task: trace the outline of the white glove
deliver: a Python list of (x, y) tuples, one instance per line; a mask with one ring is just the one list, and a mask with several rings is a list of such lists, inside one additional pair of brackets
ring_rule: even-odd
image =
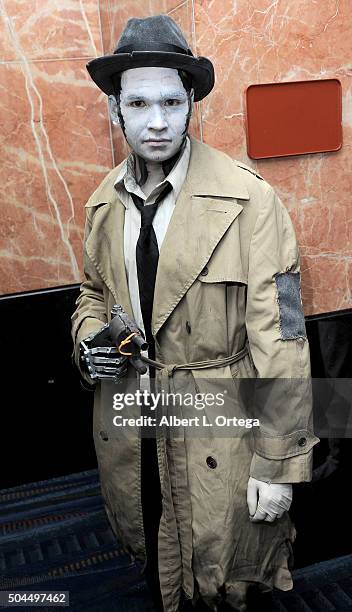
[(292, 484), (283, 484), (267, 483), (250, 477), (248, 482), (247, 491), (247, 501), (251, 522), (265, 521), (272, 522), (283, 515), (285, 511), (289, 510), (292, 500)]

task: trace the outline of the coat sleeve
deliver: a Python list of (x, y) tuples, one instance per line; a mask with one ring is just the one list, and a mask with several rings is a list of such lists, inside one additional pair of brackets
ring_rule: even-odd
[(91, 333), (98, 330), (107, 322), (106, 309), (102, 281), (97, 272), (86, 251), (86, 245), (91, 229), (91, 223), (88, 212), (85, 225), (84, 246), (84, 271), (85, 279), (82, 283), (80, 289), (80, 293), (76, 301), (76, 308), (71, 318), (72, 326), (72, 337), (74, 348), (72, 356), (83, 378), (90, 383), (92, 382), (86, 374), (81, 370), (79, 360), (79, 345), (81, 340), (85, 338)]
[(250, 242), (246, 315), (246, 325), (250, 352), (256, 372), (253, 406), (254, 416), (259, 419), (260, 427), (253, 427), (254, 451), (249, 475), (259, 480), (277, 483), (291, 483), (311, 480), (312, 466), (312, 447), (320, 440), (313, 434), (312, 417), (312, 399), (309, 349), (300, 292), (300, 268), (298, 247), (294, 230), (289, 214), (271, 187), (267, 185)]

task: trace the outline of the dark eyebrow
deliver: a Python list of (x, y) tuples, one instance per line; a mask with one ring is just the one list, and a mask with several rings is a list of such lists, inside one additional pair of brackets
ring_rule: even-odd
[(173, 92), (166, 94), (168, 95), (162, 96), (162, 99), (179, 98), (186, 98), (186, 97), (185, 93), (178, 91), (174, 92)]
[[(174, 98), (185, 99), (186, 95), (182, 92), (178, 91), (174, 92), (170, 92), (165, 95), (161, 96), (161, 99), (164, 100)], [(148, 100), (148, 96), (146, 97), (142, 95), (135, 93), (136, 94), (133, 93), (126, 95), (125, 100), (127, 101), (144, 100)]]
[(127, 95), (125, 99), (126, 99), (126, 101), (138, 100), (142, 99), (142, 96), (140, 95), (134, 94), (131, 94)]

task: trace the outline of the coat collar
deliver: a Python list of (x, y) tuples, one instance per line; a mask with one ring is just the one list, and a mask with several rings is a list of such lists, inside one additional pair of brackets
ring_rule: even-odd
[[(243, 172), (229, 156), (208, 146), (191, 136), (191, 153), (187, 176), (177, 200), (160, 253), (155, 290), (152, 323), (153, 332), (155, 336), (206, 264), (219, 241), (243, 208), (236, 200), (249, 200), (249, 195), (243, 176)], [(125, 161), (111, 171), (87, 202), (86, 208), (92, 208), (106, 204), (99, 216), (99, 223), (93, 236), (88, 239), (86, 247), (88, 256), (97, 266), (102, 277), (118, 302), (133, 316), (127, 281), (123, 251), (123, 233), (125, 208), (118, 197), (114, 184)]]
[(189, 193), (192, 195), (241, 199), (248, 200), (249, 194), (245, 183), (243, 179), (243, 173), (236, 165), (233, 159), (226, 154), (215, 149), (201, 142), (194, 137), (190, 137), (191, 143), (191, 154), (189, 167), (186, 181)]

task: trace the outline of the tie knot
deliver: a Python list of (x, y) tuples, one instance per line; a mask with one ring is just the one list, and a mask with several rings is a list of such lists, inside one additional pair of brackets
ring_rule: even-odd
[(131, 192), (131, 195), (136, 207), (140, 211), (141, 215), (141, 227), (144, 228), (151, 226), (159, 204), (162, 199), (171, 191), (172, 187), (171, 183), (167, 182), (165, 186), (158, 196), (153, 204), (145, 204), (142, 198)]

